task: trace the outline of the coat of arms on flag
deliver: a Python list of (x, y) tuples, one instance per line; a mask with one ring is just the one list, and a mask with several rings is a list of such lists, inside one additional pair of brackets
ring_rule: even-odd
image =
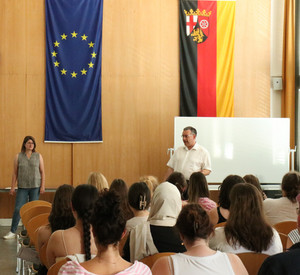
[(194, 12), (191, 8), (189, 11), (185, 10), (184, 10), (186, 17), (186, 30), (187, 36), (190, 35), (195, 39), (192, 40), (198, 43), (203, 43), (208, 38), (209, 34), (209, 18), (211, 14), (211, 11), (207, 12), (206, 11), (206, 10), (201, 11), (198, 9)]

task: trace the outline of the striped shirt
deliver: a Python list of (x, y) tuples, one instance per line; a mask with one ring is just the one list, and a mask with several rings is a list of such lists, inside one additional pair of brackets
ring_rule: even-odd
[[(58, 274), (61, 275), (71, 275), (69, 274), (76, 275), (97, 275), (94, 273), (92, 273), (88, 271), (77, 262), (75, 261), (69, 261), (61, 267)], [(115, 274), (117, 275), (151, 275), (152, 273), (148, 266), (140, 262), (136, 261), (135, 261), (133, 265), (132, 265), (128, 268), (118, 273)]]

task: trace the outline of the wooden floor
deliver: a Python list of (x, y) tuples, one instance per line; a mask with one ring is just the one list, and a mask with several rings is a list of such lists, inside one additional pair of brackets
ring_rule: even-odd
[[(10, 226), (0, 226), (0, 274), (3, 275), (15, 275), (16, 273), (16, 266), (17, 261), (16, 254), (17, 250), (16, 249), (17, 247), (16, 242), (16, 238), (11, 240), (5, 240), (4, 241), (3, 236), (10, 231)], [(21, 228), (19, 228), (17, 232), (19, 232)]]

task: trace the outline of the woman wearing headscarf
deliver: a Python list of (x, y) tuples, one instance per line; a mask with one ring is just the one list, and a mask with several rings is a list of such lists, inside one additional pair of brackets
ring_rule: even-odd
[(176, 186), (168, 182), (164, 182), (157, 187), (154, 192), (148, 221), (140, 224), (130, 231), (130, 235), (124, 247), (124, 259), (134, 262), (135, 260), (139, 260), (149, 255), (152, 255), (161, 252), (185, 252), (186, 250), (181, 241), (178, 233), (174, 228), (178, 216), (182, 206), (180, 194)]

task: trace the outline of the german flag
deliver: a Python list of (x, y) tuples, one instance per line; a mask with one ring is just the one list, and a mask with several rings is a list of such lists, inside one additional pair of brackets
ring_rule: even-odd
[(234, 114), (234, 48), (235, 24), (235, 0), (219, 1), (206, 1), (180, 0), (180, 116), (187, 116), (216, 117), (232, 117)]

